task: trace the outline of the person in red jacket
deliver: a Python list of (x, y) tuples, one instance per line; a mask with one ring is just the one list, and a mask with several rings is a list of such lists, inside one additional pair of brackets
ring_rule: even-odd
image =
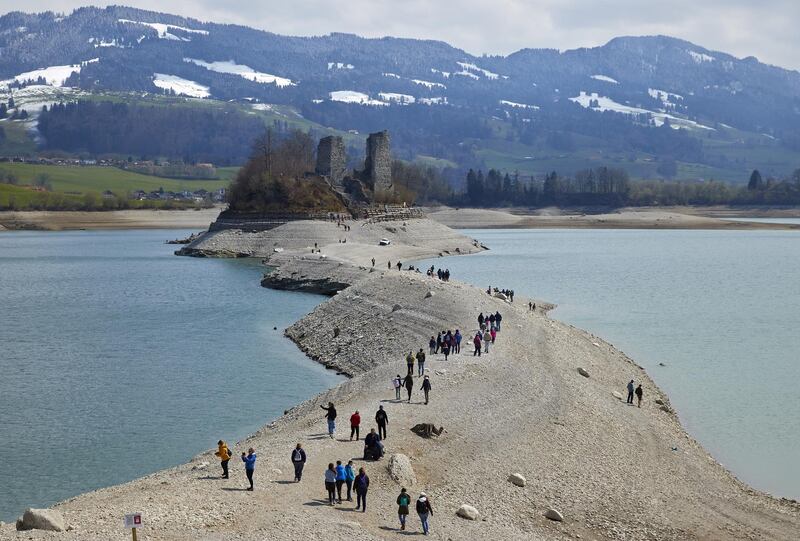
[(354, 434), (357, 442), (359, 439), (359, 431), (361, 419), (360, 415), (358, 411), (351, 415), (350, 419), (351, 431), (350, 440), (352, 441)]
[(475, 336), (473, 340), (473, 341), (475, 348), (473, 355), (481, 356), (481, 344), (482, 340), (480, 332), (478, 332)]

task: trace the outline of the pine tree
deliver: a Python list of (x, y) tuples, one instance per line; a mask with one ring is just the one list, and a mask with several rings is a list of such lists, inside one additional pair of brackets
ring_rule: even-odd
[(763, 179), (759, 171), (757, 169), (752, 171), (749, 181), (748, 186), (748, 190), (762, 190), (764, 187)]

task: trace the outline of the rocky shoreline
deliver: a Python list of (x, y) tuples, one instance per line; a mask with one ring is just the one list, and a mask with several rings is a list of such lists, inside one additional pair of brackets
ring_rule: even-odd
[[(289, 539), (370, 540), (395, 538), (397, 524), (395, 500), (401, 484), (415, 494), (424, 489), (434, 506), (431, 537), (438, 539), (761, 539), (790, 540), (800, 531), (800, 506), (794, 501), (774, 499), (739, 482), (684, 431), (667, 398), (642, 369), (613, 346), (584, 331), (528, 311), (526, 298), (510, 304), (456, 278), (447, 283), (418, 272), (389, 268), (392, 262), (483, 250), (478, 243), (428, 219), (394, 223), (353, 224), (348, 234), (331, 222), (292, 223), (267, 232), (247, 234), (225, 231), (205, 235), (186, 247), (210, 255), (237, 253), (262, 258), (275, 269), (264, 278), (263, 286), (321, 292), (331, 297), (285, 332), (312, 359), (351, 377), (347, 381), (297, 406), (234, 447), (236, 453), (252, 445), (259, 452), (255, 492), (245, 492), (241, 465), (232, 461), (232, 479), (221, 480), (212, 450), (197, 456), (191, 462), (129, 483), (81, 495), (55, 506), (72, 530), (59, 534), (37, 531), (15, 533), (12, 526), (0, 526), (0, 539), (32, 538), (109, 539), (122, 536), (121, 516), (130, 511), (143, 512), (146, 539)], [(497, 310), (504, 314), (503, 328), (489, 354), (476, 357), (467, 346), (447, 361), (436, 355), (425, 365), (433, 383), (431, 405), (422, 404), (416, 388), (411, 403), (395, 401), (390, 378), (405, 370), (404, 354), (426, 346), (431, 333), (459, 327), (466, 336), (475, 331), (477, 313)], [(323, 506), (322, 472), (330, 461), (353, 459), (371, 476), (368, 512), (353, 513), (353, 505)], [(362, 412), (364, 431), (381, 403), (390, 414), (387, 459), (377, 463), (360, 461), (361, 443), (347, 441), (346, 420), (355, 409)], [(310, 457), (302, 483), (291, 483), (289, 452), (300, 441)], [(630, 378), (643, 382), (646, 401), (641, 409), (628, 406), (617, 396)], [(337, 440), (328, 439), (319, 406), (333, 400), (340, 413)], [(410, 429), (423, 422), (446, 430), (437, 438), (422, 438)], [(383, 237), (391, 238), (391, 246), (377, 246)]]

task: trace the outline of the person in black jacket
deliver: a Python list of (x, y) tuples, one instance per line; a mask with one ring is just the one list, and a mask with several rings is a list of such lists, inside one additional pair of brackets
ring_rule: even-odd
[(335, 420), (337, 416), (337, 413), (333, 403), (329, 402), (328, 406), (319, 406), (323, 409), (327, 411), (326, 416), (328, 426), (328, 430), (330, 438), (333, 439), (336, 426), (335, 425)]
[(364, 441), (365, 445), (364, 450), (364, 460), (370, 460), (368, 459), (378, 460), (382, 457), (383, 449), (380, 436), (375, 431), (375, 429), (371, 429), (370, 433), (366, 435)]
[(306, 454), (302, 447), (301, 443), (297, 443), (296, 448), (292, 452), (291, 456), (291, 460), (294, 466), (295, 476), (295, 482), (300, 482), (301, 480), (303, 470), (306, 460)]
[(375, 420), (378, 426), (378, 433), (382, 440), (387, 438), (387, 434), (386, 430), (388, 422), (388, 415), (381, 404), (375, 416)]
[(413, 387), (413, 377), (411, 373), (410, 373), (405, 377), (404, 381), (404, 385), (407, 391), (408, 397), (408, 401), (410, 404)]
[(430, 377), (426, 375), (423, 380), (421, 388), (424, 391), (425, 401), (426, 406), (429, 402), (429, 393), (431, 389), (431, 384), (429, 378)]
[(495, 314), (495, 322), (496, 330), (499, 332), (501, 330), (501, 326), (502, 316), (498, 310)]
[(429, 531), (428, 518), (434, 514), (428, 498), (426, 494), (422, 491), (416, 503), (416, 511), (420, 519), (423, 529), (424, 535), (428, 535)]
[(357, 504), (356, 511), (361, 507), (362, 512), (366, 512), (366, 500), (369, 483), (369, 478), (366, 474), (364, 468), (359, 468), (359, 472), (354, 481), (354, 485), (357, 497)]

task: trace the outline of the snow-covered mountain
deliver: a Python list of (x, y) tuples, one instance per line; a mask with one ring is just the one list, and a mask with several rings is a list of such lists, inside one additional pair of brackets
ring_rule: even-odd
[[(86, 8), (67, 15), (10, 13), (0, 18), (0, 86), (16, 83), (74, 87), (86, 92), (135, 92), (166, 93), (213, 100), (240, 100), (292, 106), (309, 121), (344, 130), (389, 127), (399, 132), (399, 144), (414, 152), (454, 159), (457, 143), (501, 139), (528, 147), (520, 153), (569, 152), (594, 148), (599, 152), (627, 153), (639, 160), (641, 152), (656, 159), (670, 158), (720, 169), (730, 166), (737, 140), (746, 139), (746, 146), (767, 145), (783, 159), (800, 151), (800, 73), (760, 63), (753, 57), (742, 59), (665, 36), (617, 38), (600, 47), (570, 50), (526, 49), (507, 56), (475, 57), (444, 42), (394, 38), (368, 39), (343, 33), (317, 37), (289, 37), (239, 26), (224, 25), (124, 7)], [(488, 159), (486, 149), (502, 152), (487, 142), (471, 154), (476, 161)]]

